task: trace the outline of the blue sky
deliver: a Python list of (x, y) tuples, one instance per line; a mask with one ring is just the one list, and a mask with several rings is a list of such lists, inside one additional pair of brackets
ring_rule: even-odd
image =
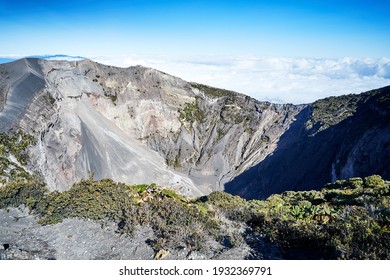
[(191, 81), (196, 81), (245, 93), (261, 100), (298, 103), (309, 102), (322, 97), (363, 91), (390, 84), (390, 0), (347, 1), (343, 0), (301, 0), (293, 1), (283, 0), (251, 1), (247, 0), (183, 1), (140, 0), (100, 1), (85, 0), (49, 1), (0, 1), (0, 62), (5, 62), (5, 58), (15, 58), (25, 56), (63, 54), (87, 57), (106, 64), (125, 66), (140, 64), (158, 69)]
[(0, 55), (23, 54), (43, 54), (64, 53), (83, 56), (137, 53), (167, 55), (237, 55), (248, 54), (268, 56), (311, 57), (390, 57), (390, 0), (353, 1), (335, 0), (319, 1), (280, 1), (276, 0), (260, 1), (168, 1), (146, 0), (111, 1), (74, 0), (62, 1), (0, 1), (0, 34), (1, 40)]

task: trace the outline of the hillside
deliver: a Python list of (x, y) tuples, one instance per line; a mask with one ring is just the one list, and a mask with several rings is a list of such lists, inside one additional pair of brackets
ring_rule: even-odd
[(103, 65), (89, 60), (79, 61), (48, 61), (36, 59), (25, 59), (0, 65), (0, 131), (4, 142), (1, 150), (2, 166), (1, 177), (6, 181), (16, 176), (36, 173), (41, 175), (50, 190), (67, 190), (74, 183), (93, 174), (95, 179), (111, 178), (116, 181), (131, 184), (156, 184), (170, 187), (184, 195), (195, 197), (222, 190), (248, 198), (265, 198), (274, 193), (280, 193), (287, 190), (318, 189), (327, 182), (358, 176), (362, 177), (378, 174), (390, 180), (389, 161), (389, 87), (361, 94), (329, 98), (305, 105), (279, 104), (258, 101), (242, 94), (195, 83), (190, 83), (156, 70), (140, 66), (121, 68)]
[(326, 185), (321, 191), (287, 192), (271, 196), (266, 200), (248, 200), (222, 192), (215, 192), (197, 199), (191, 199), (155, 185), (127, 185), (109, 180), (96, 181), (92, 178), (79, 181), (69, 191), (48, 193), (43, 183), (33, 178), (8, 183), (0, 189), (0, 239), (4, 248), (0, 248), (0, 259), (189, 259), (390, 259), (390, 184), (377, 175), (364, 178), (355, 178)]
[(378, 173), (386, 179), (390, 179), (390, 170), (387, 164), (390, 160), (390, 86), (357, 95), (349, 95), (337, 97), (331, 97), (317, 101), (307, 107), (297, 115), (296, 120), (280, 138), (277, 144), (277, 148), (261, 162), (235, 178), (227, 184), (225, 190), (231, 193), (241, 195), (248, 198), (264, 198), (274, 193), (278, 193), (288, 190), (305, 190), (316, 189), (328, 182), (355, 177), (363, 177)]
[[(274, 150), (278, 139), (291, 123), (303, 106), (281, 105), (260, 102), (240, 94), (187, 82), (159, 71), (138, 66), (125, 69), (106, 66), (90, 61), (71, 62), (25, 59), (2, 65), (2, 111), (0, 115), (1, 131), (10, 134), (20, 131), (35, 138), (34, 144), (28, 147), (29, 163), (25, 166), (29, 171), (41, 173), (51, 190), (65, 190), (73, 183), (93, 173), (96, 179), (111, 178), (117, 181), (133, 184), (156, 183), (169, 186), (183, 194), (197, 196), (224, 189), (224, 184), (251, 166), (259, 162)], [(39, 81), (36, 87), (31, 89), (29, 76)], [(14, 106), (16, 96), (21, 96), (21, 102)]]
[(390, 209), (390, 87), (337, 97), (331, 97), (308, 104), (296, 105), (261, 102), (239, 93), (186, 81), (156, 70), (140, 66), (121, 68), (103, 65), (89, 60), (68, 62), (25, 59), (0, 65), (0, 259), (389, 259), (390, 237), (389, 213)]

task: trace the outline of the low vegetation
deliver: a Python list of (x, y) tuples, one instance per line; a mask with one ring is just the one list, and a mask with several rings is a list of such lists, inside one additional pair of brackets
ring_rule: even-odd
[(12, 135), (6, 134), (0, 134), (0, 156), (8, 156), (11, 154), (15, 156), (18, 161), (22, 164), (26, 165), (28, 157), (26, 149), (29, 145), (34, 144), (35, 140), (33, 136), (23, 133), (20, 130)]
[(227, 97), (231, 97), (236, 95), (236, 93), (235, 92), (223, 89), (211, 87), (206, 85), (195, 83), (190, 83), (190, 85), (194, 88), (198, 89), (199, 91), (203, 92), (208, 96), (213, 97), (211, 98)]
[(186, 103), (184, 108), (180, 112), (180, 117), (179, 115), (180, 120), (183, 120), (192, 124), (192, 123), (196, 121), (201, 123), (204, 122), (205, 116), (203, 111), (201, 110), (196, 102), (192, 102), (194, 103)]
[(356, 111), (358, 104), (362, 97), (361, 95), (355, 95), (351, 94), (347, 95), (335, 97), (330, 97), (323, 99), (317, 101), (312, 104), (312, 114), (311, 118), (306, 125), (309, 129), (315, 126), (319, 126), (322, 130), (339, 123), (345, 119), (353, 115)]
[(24, 204), (29, 208), (32, 213), (40, 217), (39, 223), (44, 225), (62, 222), (63, 219), (75, 217), (94, 220), (104, 223), (108, 221), (115, 221), (118, 225), (118, 232), (132, 237), (138, 226), (150, 226), (154, 231), (156, 238), (150, 242), (155, 251), (183, 246), (191, 250), (197, 250), (202, 251), (207, 236), (216, 236), (218, 231), (218, 222), (211, 218), (187, 198), (181, 196), (171, 190), (161, 188), (154, 185), (139, 185), (131, 186), (120, 183), (116, 183), (109, 179), (98, 181), (91, 179), (79, 181), (69, 191), (59, 192), (48, 192), (40, 180), (27, 180), (14, 181), (0, 188), (0, 207), (2, 208)]
[(265, 236), (268, 241), (278, 247), (282, 258), (291, 259), (309, 258), (318, 259), (390, 259), (390, 184), (377, 175), (374, 175), (363, 179), (355, 178), (326, 185), (321, 191), (307, 191), (295, 192), (291, 191), (273, 195), (266, 200), (255, 200), (247, 201), (239, 197), (230, 195), (222, 192), (213, 193), (203, 199), (204, 203), (224, 213), (228, 219), (244, 222), (259, 235)]
[[(68, 192), (48, 192), (43, 182), (37, 178), (9, 182), (0, 188), (0, 207), (4, 208), (24, 204), (40, 218), (40, 223), (44, 225), (61, 222), (65, 218), (76, 217), (95, 220), (100, 222), (115, 221), (118, 225), (118, 232), (131, 236), (139, 226), (149, 226), (153, 229), (155, 238), (149, 242), (155, 250), (185, 248), (198, 251), (207, 250), (207, 240), (215, 240), (225, 246), (235, 247), (249, 239), (248, 234), (264, 237), (261, 242), (267, 242), (276, 248), (280, 257), (288, 259), (390, 259), (390, 184), (379, 176), (375, 175), (364, 178), (353, 178), (328, 184), (320, 191), (290, 191), (270, 196), (267, 200), (248, 200), (222, 192), (215, 192), (195, 200), (184, 197), (171, 190), (152, 185), (139, 185), (131, 186), (121, 183), (116, 183), (109, 179), (96, 181), (91, 178), (82, 180), (74, 185)], [(237, 226), (247, 228), (245, 235)]]
[(34, 144), (35, 140), (32, 135), (25, 134), (19, 131), (11, 135), (7, 134), (0, 134), (0, 179), (2, 183), (11, 179), (13, 180), (18, 179), (27, 179), (32, 176), (22, 167), (27, 164), (28, 160), (27, 147)]
[(370, 91), (360, 94), (352, 94), (334, 97), (336, 96), (328, 97), (314, 102), (311, 106), (312, 110), (311, 114), (311, 118), (307, 121), (306, 126), (309, 130), (313, 128), (320, 131), (337, 124), (352, 116), (361, 108), (363, 104), (368, 105), (363, 107), (369, 108), (374, 111), (380, 111), (385, 112), (390, 109), (389, 87)]

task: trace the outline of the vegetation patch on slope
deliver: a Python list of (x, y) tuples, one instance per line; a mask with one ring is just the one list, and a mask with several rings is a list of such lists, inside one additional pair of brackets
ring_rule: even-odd
[(190, 83), (191, 87), (195, 88), (209, 96), (214, 98), (225, 97), (231, 97), (237, 94), (235, 92), (223, 89), (211, 87), (206, 85), (195, 83)]
[[(28, 146), (34, 144), (35, 140), (33, 136), (24, 133), (19, 131), (11, 135), (7, 134), (0, 134), (0, 180), (5, 181), (10, 179), (27, 178), (25, 179), (32, 177), (25, 170), (21, 165), (26, 165), (28, 161), (28, 157), (27, 150)], [(10, 160), (13, 156), (15, 160)]]
[(346, 119), (354, 115), (358, 109), (360, 105), (365, 103), (370, 105), (371, 107), (384, 112), (390, 110), (390, 97), (389, 93), (390, 87), (386, 87), (381, 89), (369, 91), (361, 94), (353, 94), (338, 96), (332, 96), (316, 101), (311, 105), (312, 111), (310, 120), (306, 124), (307, 129), (316, 128), (320, 131), (337, 124)]
[(0, 134), (0, 155), (7, 156), (11, 154), (15, 156), (18, 161), (23, 164), (26, 164), (28, 159), (26, 149), (29, 145), (34, 144), (35, 138), (32, 136), (19, 131), (11, 136), (7, 134)]
[(203, 111), (201, 110), (196, 102), (192, 102), (194, 103), (186, 103), (184, 108), (180, 112), (180, 117), (179, 115), (180, 120), (183, 120), (192, 124), (192, 123), (196, 121), (201, 123), (205, 121), (204, 120), (205, 116)]
[(319, 125), (322, 130), (334, 125), (351, 116), (356, 112), (357, 106), (361, 98), (361, 95), (355, 95), (351, 94), (347, 95), (335, 97), (330, 97), (323, 99), (317, 101), (312, 104), (312, 114), (311, 119), (307, 122), (306, 126), (310, 129), (315, 125)]
[(354, 178), (338, 181), (332, 184), (328, 184), (320, 191), (305, 191), (295, 192), (291, 191), (273, 195), (266, 200), (253, 200), (249, 201), (224, 193), (213, 193), (203, 199), (209, 204), (225, 213), (229, 219), (245, 221), (252, 230), (265, 237), (279, 248), (282, 258), (291, 259), (390, 259), (390, 184), (377, 175), (364, 178)]

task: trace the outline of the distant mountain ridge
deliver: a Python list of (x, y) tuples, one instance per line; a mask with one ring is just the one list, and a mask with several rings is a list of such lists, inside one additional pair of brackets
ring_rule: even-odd
[[(75, 56), (63, 54), (56, 54), (52, 55), (33, 55), (26, 57), (29, 58), (33, 58), (47, 60), (62, 60), (71, 61), (84, 60), (88, 59), (87, 57), (79, 56)], [(9, 56), (11, 57), (0, 57), (0, 64), (3, 63), (7, 63), (22, 59), (23, 58), (18, 57), (14, 56), (16, 57)]]
[[(56, 61), (28, 58), (0, 65), (0, 132), (10, 135), (19, 131), (35, 137), (28, 149), (28, 162), (23, 164), (10, 155), (3, 156), (28, 172), (41, 174), (51, 190), (66, 190), (73, 183), (92, 174), (97, 179), (108, 178), (132, 184), (153, 182), (172, 188), (185, 195), (198, 196), (217, 190), (222, 190), (248, 198), (261, 198), (290, 189), (296, 190), (318, 188), (327, 182), (358, 176), (362, 177), (377, 173), (385, 179), (390, 179), (390, 169), (386, 163), (390, 161), (390, 86), (362, 94), (327, 98), (310, 104), (298, 105), (261, 102), (242, 94), (195, 83), (190, 83), (156, 70), (140, 66), (121, 68), (103, 65), (90, 60), (68, 61)], [(6, 180), (11, 174), (10, 170), (2, 175)]]

